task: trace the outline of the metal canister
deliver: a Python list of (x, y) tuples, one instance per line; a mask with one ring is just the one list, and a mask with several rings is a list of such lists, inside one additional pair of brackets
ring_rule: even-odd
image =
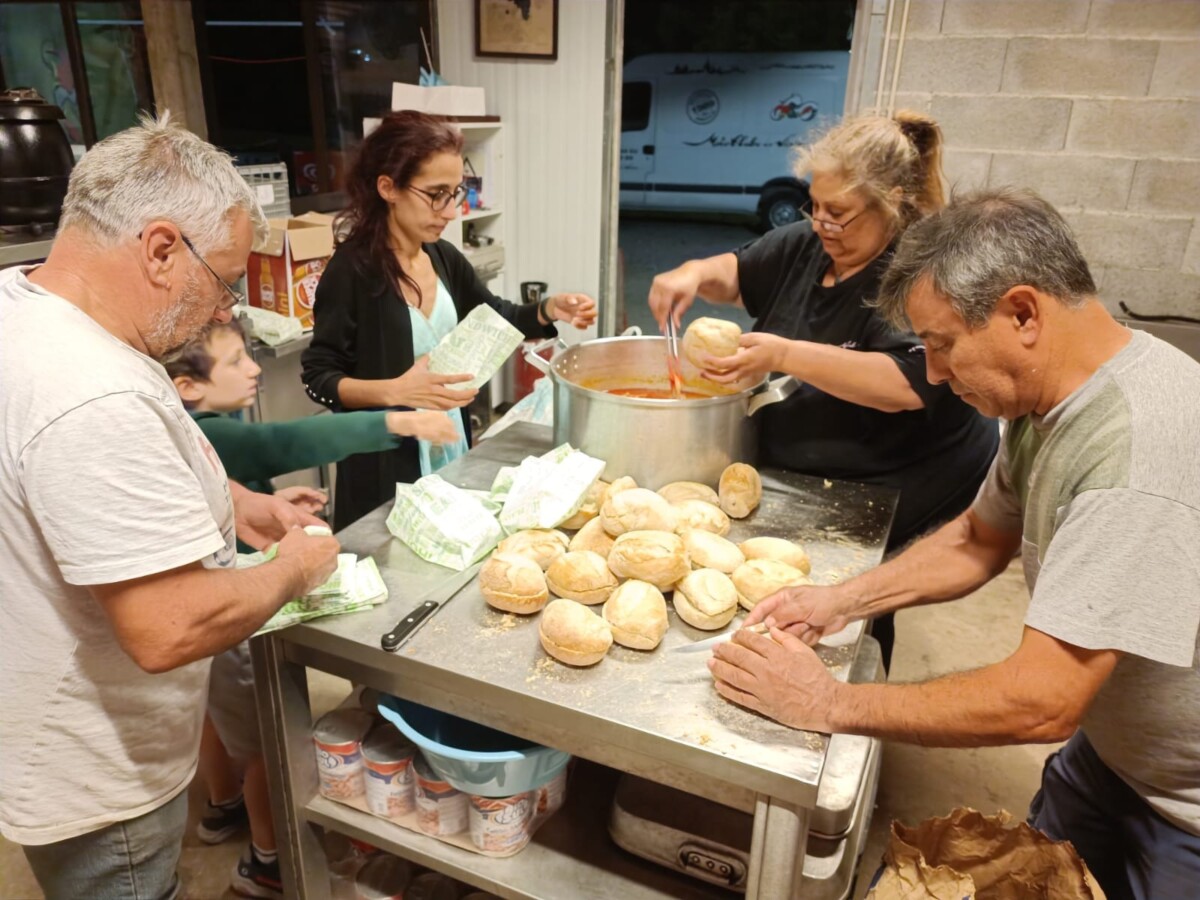
[(312, 731), (321, 794), (329, 799), (344, 801), (363, 796), (365, 789), (361, 748), (361, 742), (372, 724), (372, 717), (361, 709), (344, 708), (334, 710), (321, 717), (314, 726)]
[(419, 828), (429, 834), (442, 836), (458, 834), (468, 829), (468, 797), (443, 780), (419, 754), (414, 761), (416, 803)]
[(367, 807), (374, 814), (388, 819), (413, 812), (415, 806), (413, 762), (416, 749), (392, 724), (383, 723), (376, 726), (362, 742), (362, 753)]

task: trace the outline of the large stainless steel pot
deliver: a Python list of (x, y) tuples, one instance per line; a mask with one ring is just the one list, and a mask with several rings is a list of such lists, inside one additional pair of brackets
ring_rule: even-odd
[(537, 353), (547, 345), (526, 349), (526, 359), (552, 379), (554, 387), (554, 436), (557, 443), (566, 442), (606, 462), (605, 479), (630, 475), (642, 486), (654, 489), (672, 481), (691, 480), (715, 486), (724, 468), (736, 461), (755, 463), (757, 453), (757, 427), (751, 417), (761, 407), (789, 396), (799, 385), (791, 378), (730, 387), (704, 380), (696, 368), (683, 359), (685, 390), (707, 395), (701, 399), (651, 399), (610, 394), (613, 389), (668, 390), (665, 337), (625, 337), (591, 340), (562, 350), (548, 362)]

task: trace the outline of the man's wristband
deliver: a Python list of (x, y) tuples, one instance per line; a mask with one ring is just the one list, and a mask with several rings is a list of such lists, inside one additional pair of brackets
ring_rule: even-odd
[(552, 297), (548, 296), (539, 302), (538, 309), (540, 318), (549, 324), (553, 321), (553, 319), (548, 307)]

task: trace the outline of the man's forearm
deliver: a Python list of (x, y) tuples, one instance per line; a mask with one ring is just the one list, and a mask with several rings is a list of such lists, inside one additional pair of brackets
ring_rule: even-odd
[(1019, 535), (1003, 535), (985, 527), (968, 510), (916, 543), (891, 560), (843, 584), (839, 588), (853, 618), (872, 617), (907, 607), (949, 601), (967, 595), (993, 578), (1007, 566), (1015, 551)]
[(112, 594), (96, 588), (97, 597), (109, 610), (122, 646), (138, 665), (150, 672), (163, 672), (224, 651), (253, 634), (285, 602), (305, 592), (305, 575), (298, 560), (278, 559), (250, 569), (205, 569), (197, 565), (128, 583)]
[(1100, 688), (1118, 664), (1121, 654), (1111, 649), (1091, 650), (1071, 645), (1026, 626), (1020, 646), (1006, 660), (972, 671), (950, 675), (919, 684), (833, 684), (821, 730), (859, 734), (932, 746), (958, 747), (1063, 741), (1074, 732)]
[(840, 684), (835, 691), (826, 730), (835, 733), (858, 734), (928, 746), (949, 747), (973, 747), (1063, 741), (1074, 731), (1075, 722), (1019, 692), (1002, 671), (1003, 663), (970, 672), (949, 675), (921, 684)]

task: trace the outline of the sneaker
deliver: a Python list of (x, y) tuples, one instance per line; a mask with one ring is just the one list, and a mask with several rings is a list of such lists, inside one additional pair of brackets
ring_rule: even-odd
[(283, 898), (282, 885), (278, 859), (268, 863), (261, 862), (249, 846), (235, 866), (231, 880), (231, 889), (239, 896), (257, 898)]
[(247, 824), (248, 820), (243, 798), (239, 797), (235, 804), (229, 805), (215, 806), (207, 800), (205, 810), (197, 826), (196, 832), (199, 839), (203, 842), (211, 845), (223, 842), (232, 836)]

